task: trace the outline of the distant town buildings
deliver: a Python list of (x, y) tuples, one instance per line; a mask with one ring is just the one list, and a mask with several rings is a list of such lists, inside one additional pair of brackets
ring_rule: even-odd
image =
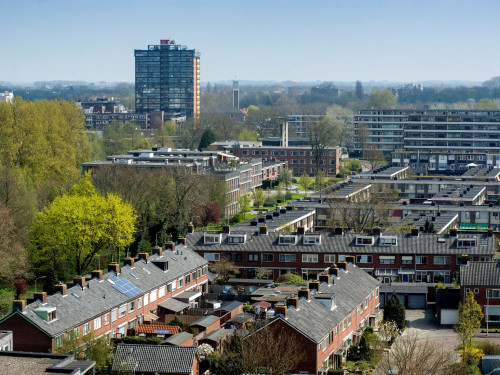
[(4, 91), (6, 92), (1, 93), (0, 91), (0, 103), (4, 102), (9, 103), (13, 101), (14, 96), (12, 92)]
[(173, 40), (162, 40), (156, 45), (150, 45), (144, 50), (135, 50), (135, 101), (136, 113), (164, 112), (167, 120), (172, 118), (198, 116), (200, 109), (200, 53), (185, 46), (176, 44)]

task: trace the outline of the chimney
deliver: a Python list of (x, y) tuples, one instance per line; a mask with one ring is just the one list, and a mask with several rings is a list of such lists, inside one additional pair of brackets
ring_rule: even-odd
[(66, 296), (67, 294), (67, 285), (65, 284), (58, 284), (54, 286), (55, 291), (59, 293), (63, 296)]
[(23, 313), (26, 311), (26, 304), (25, 300), (14, 300), (13, 303), (13, 311), (19, 311)]
[[(153, 249), (153, 255), (158, 255), (160, 258), (162, 255), (162, 248), (158, 246), (155, 246)], [(172, 242), (168, 242), (165, 244), (165, 248), (173, 251), (175, 248), (175, 244)]]
[(319, 277), (319, 282), (321, 283), (325, 282), (327, 285), (331, 285), (331, 280), (330, 275), (326, 274), (320, 274)]
[(306, 300), (310, 300), (310, 289), (306, 288), (300, 288), (298, 291), (298, 298), (306, 298)]
[(334, 236), (342, 236), (343, 234), (343, 228), (341, 227), (335, 227), (334, 230)]
[(353, 256), (346, 256), (346, 262), (351, 264), (355, 264), (355, 257)]
[(104, 280), (103, 279), (103, 271), (101, 270), (93, 270), (91, 273), (91, 277), (92, 279), (96, 279), (100, 281)]
[(180, 238), (178, 238), (178, 244), (181, 245), (187, 246), (187, 243), (186, 238), (182, 237)]
[(299, 298), (297, 297), (289, 297), (285, 300), (287, 308), (288, 307), (292, 306), (296, 309), (300, 308), (299, 307)]
[(457, 237), (457, 229), (455, 228), (450, 228), (449, 235), (451, 237)]
[(139, 253), (138, 256), (139, 260), (142, 260), (147, 263), (149, 259), (149, 254), (146, 252), (141, 252), (143, 253)]
[(135, 266), (135, 259), (131, 257), (128, 257), (124, 259), (124, 266), (129, 266), (130, 268), (134, 268)]
[(411, 237), (418, 237), (419, 235), (419, 229), (415, 227), (412, 227), (411, 230)]
[[(287, 313), (287, 306), (281, 305), (277, 305), (274, 307), (275, 311), (275, 315), (283, 315), (286, 319)], [(23, 300), (22, 302), (24, 302)]]
[(42, 305), (47, 303), (47, 293), (45, 292), (35, 292), (34, 295), (34, 301), (35, 301), (39, 300)]
[(259, 230), (259, 234), (262, 235), (267, 235), (268, 233), (268, 229), (267, 225), (261, 225)]
[(305, 227), (303, 226), (299, 226), (297, 229), (297, 234), (299, 234), (304, 235), (305, 233)]
[(373, 235), (376, 236), (380, 236), (381, 232), (381, 228), (379, 227), (374, 227), (372, 231)]
[(193, 234), (194, 232), (194, 225), (192, 224), (188, 224), (187, 229), (187, 233), (189, 234)]
[(341, 270), (347, 271), (347, 262), (337, 262), (337, 265), (338, 269), (343, 269)]
[(468, 258), (469, 258), (467, 254), (462, 254), (461, 257), (461, 261), (462, 265), (467, 265), (468, 263)]
[(73, 280), (75, 286), (78, 285), (83, 289), (86, 285), (86, 282), (85, 277), (81, 276), (75, 276)]
[(113, 262), (108, 265), (108, 272), (110, 272), (112, 271), (119, 275), (120, 271), (120, 268), (118, 263)]
[(229, 234), (230, 232), (230, 226), (228, 225), (224, 225), (222, 228), (222, 232), (226, 234)]
[(492, 228), (488, 228), (487, 233), (488, 233), (488, 237), (493, 237), (493, 230)]
[(319, 292), (320, 286), (320, 282), (318, 281), (309, 281), (309, 287), (310, 291), (316, 290), (314, 291)]
[(339, 270), (339, 268), (335, 267), (334, 268), (330, 268), (330, 275), (332, 275), (338, 278), (340, 273)]

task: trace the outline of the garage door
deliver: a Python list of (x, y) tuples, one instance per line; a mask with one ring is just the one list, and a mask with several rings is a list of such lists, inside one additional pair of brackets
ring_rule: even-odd
[(425, 309), (426, 307), (426, 295), (424, 294), (409, 294), (408, 297), (408, 308), (411, 309)]
[(441, 321), (440, 323), (444, 325), (450, 325), (457, 324), (458, 322), (458, 310), (456, 309), (442, 309), (441, 312)]

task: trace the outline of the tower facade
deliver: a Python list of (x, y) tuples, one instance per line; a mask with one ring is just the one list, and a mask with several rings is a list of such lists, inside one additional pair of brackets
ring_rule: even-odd
[(236, 79), (234, 80), (233, 81), (233, 107), (239, 109), (239, 93), (238, 80)]
[(146, 113), (164, 111), (168, 118), (183, 116), (189, 117), (198, 115), (200, 111), (200, 56), (199, 52), (177, 44), (172, 40), (161, 40), (159, 45), (148, 45), (148, 50), (134, 50), (135, 62), (135, 104), (137, 113)]

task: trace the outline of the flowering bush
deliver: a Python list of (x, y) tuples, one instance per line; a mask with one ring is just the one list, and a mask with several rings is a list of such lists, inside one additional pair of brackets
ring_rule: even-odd
[(204, 344), (199, 345), (197, 349), (199, 354), (208, 356), (214, 352), (214, 348), (210, 345), (206, 343), (202, 343)]

